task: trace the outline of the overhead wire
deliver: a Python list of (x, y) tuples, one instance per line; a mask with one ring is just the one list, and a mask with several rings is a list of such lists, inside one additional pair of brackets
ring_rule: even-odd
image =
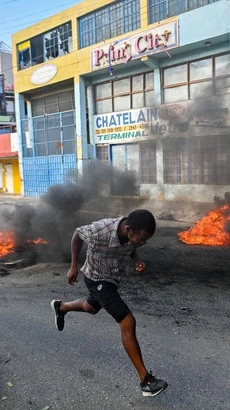
[[(32, 13), (25, 15), (19, 19), (23, 18), (23, 19), (27, 17), (32, 17), (30, 16), (36, 15), (49, 11), (56, 9), (60, 7), (62, 7), (66, 5), (71, 5), (69, 4), (77, 5), (75, 1), (70, 1), (72, 2), (63, 3), (59, 5), (55, 6), (51, 8), (41, 10), (36, 13)], [(5, 21), (5, 20), (1, 22), (1, 25), (11, 23), (9, 22), (17, 21), (19, 18), (19, 17), (16, 18), (8, 20)], [(22, 24), (27, 24), (27, 22), (26, 22)], [(16, 25), (12, 26), (15, 27), (15, 26)], [(17, 0), (12, 0), (15, 1)], [(1, 2), (0, 4), (1, 6)], [(9, 28), (11, 28), (10, 26)]]
[(6, 1), (5, 1), (1, 3), (0, 2), (0, 6), (5, 4), (12, 3), (17, 1), (19, 0), (8, 0)]
[[(15, 28), (26, 24), (30, 25), (31, 24), (36, 24), (43, 21), (55, 16), (55, 14), (53, 14), (41, 20), (31, 21), (32, 22), (27, 22), (17, 25), (10, 26), (9, 28)], [(85, 6), (81, 6), (81, 14), (79, 17), (81, 17), (84, 15), (83, 9), (88, 9), (88, 6), (84, 5)], [(73, 15), (73, 11), (69, 9), (69, 13), (66, 13), (66, 16), (71, 16), (72, 19)], [(12, 34), (16, 34), (11, 32), (0, 32), (0, 37), (1, 35)], [(101, 5), (101, 0), (95, 0), (94, 2), (95, 6), (97, 4)], [(72, 7), (68, 7), (71, 9), (75, 6), (78, 6), (79, 3), (75, 3)], [(58, 13), (56, 13), (56, 15), (63, 12), (64, 11), (68, 12), (68, 9), (61, 11)], [(19, 30), (15, 33), (17, 33), (31, 26), (28, 26), (21, 30)], [(141, 10), (146, 8), (146, 6), (142, 7), (140, 7), (140, 12), (141, 14)], [(89, 14), (92, 12), (92, 13), (97, 10), (96, 8), (90, 12), (86, 13)], [(39, 13), (32, 13), (29, 16), (33, 15), (37, 15)], [(112, 5), (113, 3), (108, 3), (107, 5), (108, 7), (110, 4)], [(107, 6), (100, 6), (102, 9)], [(144, 21), (148, 19), (146, 18), (142, 20)], [(19, 19), (15, 19), (11, 21), (15, 21)], [(146, 13), (143, 13), (147, 15), (147, 10)], [(53, 8), (49, 9), (52, 10)], [(78, 17), (77, 15), (76, 18), (78, 18)]]
[[(149, 8), (145, 6), (141, 6), (143, 7), (140, 7), (140, 21), (143, 22), (148, 20), (148, 10), (144, 12), (141, 10), (148, 9)], [(85, 49), (89, 47), (89, 54), (93, 48), (96, 48), (97, 43), (96, 43), (89, 46), (83, 48), (79, 48), (76, 50), (71, 51), (70, 53), (66, 54), (66, 56), (69, 55), (75, 52), (75, 53)], [(30, 77), (31, 73), (27, 73), (27, 68), (26, 68), (22, 70), (18, 70), (18, 72), (22, 73), (26, 72), (25, 73), (24, 75), (20, 74), (20, 78)], [(90, 59), (90, 54), (89, 56), (83, 59), (78, 60), (76, 63), (79, 64)], [(50, 60), (44, 61), (44, 63), (49, 63), (54, 61), (58, 58), (65, 57), (65, 56), (60, 56)], [(74, 63), (68, 63), (70, 64), (65, 64), (62, 68), (71, 67)], [(15, 65), (5, 70), (5, 72), (7, 71), (18, 67), (18, 65)], [(71, 41), (72, 45), (79, 42), (79, 39), (75, 39)], [(129, 32), (127, 33), (123, 33), (124, 35), (131, 36), (135, 34), (130, 34), (133, 32)], [(88, 6), (85, 6), (81, 7), (81, 16), (78, 17), (82, 17), (82, 9), (87, 8), (88, 8)], [(121, 39), (116, 40), (114, 41), (120, 42), (124, 41), (122, 37)], [(37, 58), (39, 58), (44, 56), (44, 54), (42, 54), (37, 56)], [(99, 4), (101, 0), (98, 0), (94, 2)], [(104, 42), (108, 42), (109, 38), (104, 40)], [(46, 32), (46, 33), (53, 30), (51, 28), (50, 30)], [(176, 16), (172, 16), (171, 18), (175, 17), (176, 18), (178, 17)], [(35, 64), (34, 68), (39, 65)], [(92, 12), (96, 11), (96, 9), (95, 8)], [(72, 11), (70, 11), (71, 15), (72, 18)], [(146, 15), (145, 19), (142, 17)], [(66, 24), (62, 22), (61, 22), (59, 23)], [(137, 30), (141, 28), (140, 26)], [(109, 48), (109, 44), (107, 44), (108, 46)], [(32, 67), (28, 67), (28, 69), (30, 68)], [(77, 20), (77, 15), (76, 18)], [(145, 30), (147, 29), (142, 29)], [(164, 51), (166, 50), (161, 50)]]
[[(97, 47), (95, 46), (99, 43), (96, 43), (89, 46), (83, 48), (79, 48), (76, 50), (71, 51), (71, 53), (66, 54), (66, 56), (72, 53), (74, 52), (78, 52), (87, 48), (89, 48), (89, 52), (91, 52), (91, 49)], [(148, 20), (148, 16), (147, 9), (146, 12), (142, 12), (142, 14), (140, 14), (140, 21), (142, 22)], [(27, 68), (23, 69), (25, 70), (19, 70), (19, 72), (25, 71), (25, 75), (21, 75), (20, 78), (24, 77), (28, 77), (31, 75), (26, 73)], [(78, 60), (77, 62), (78, 64), (83, 62), (89, 60), (90, 56), (89, 57), (82, 59)], [(79, 42), (79, 38), (72, 40), (71, 44), (74, 45), (74, 44)], [(13, 66), (13, 64), (11, 68), (4, 70), (7, 71), (18, 67), (18, 65)], [(65, 68), (70, 66), (74, 64), (72, 63), (62, 66), (62, 68)], [(124, 35), (131, 36), (135, 34), (130, 34), (133, 32), (129, 32), (127, 33), (123, 33)], [(140, 7), (140, 11), (148, 8), (149, 7), (143, 6), (145, 7)], [(52, 60), (43, 61), (48, 63), (57, 59), (55, 58)], [(36, 57), (38, 58), (45, 56), (43, 55), (45, 54), (41, 54)], [(123, 38), (119, 39), (115, 41), (122, 42)], [(106, 42), (111, 39), (108, 39), (110, 38), (104, 40), (104, 42)], [(146, 15), (147, 17), (143, 19), (142, 17)], [(52, 29), (51, 28), (50, 30), (46, 32), (52, 31)], [(34, 67), (38, 66), (35, 63)], [(141, 28), (140, 26), (137, 30)], [(94, 8), (94, 10), (92, 12), (96, 10)], [(72, 17), (72, 13), (71, 11), (71, 15)], [(66, 24), (64, 23), (62, 22), (62, 24)], [(61, 57), (65, 57), (65, 56), (61, 56)], [(29, 68), (31, 68), (32, 67), (27, 67)], [(100, 0), (99, 1), (96, 2), (100, 2)], [(137, 31), (136, 30), (132, 30), (135, 31)], [(60, 57), (56, 57), (59, 58), (61, 58)]]

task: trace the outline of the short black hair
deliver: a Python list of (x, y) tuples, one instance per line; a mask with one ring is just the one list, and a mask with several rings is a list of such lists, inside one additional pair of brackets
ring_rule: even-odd
[(156, 222), (154, 217), (152, 213), (149, 211), (144, 209), (140, 209), (134, 211), (129, 214), (125, 222), (127, 227), (128, 226), (131, 228), (134, 233), (138, 232), (142, 230), (150, 234), (154, 234), (156, 226)]

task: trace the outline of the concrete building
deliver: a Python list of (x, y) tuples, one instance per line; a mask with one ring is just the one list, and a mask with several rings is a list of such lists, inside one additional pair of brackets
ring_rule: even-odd
[(21, 190), (18, 155), (18, 139), (16, 131), (15, 111), (14, 104), (14, 87), (13, 78), (12, 55), (11, 48), (4, 43), (0, 41), (0, 193), (20, 194)]
[[(134, 171), (138, 180), (134, 191), (125, 194), (140, 196), (149, 195), (158, 200), (212, 202), (214, 194), (222, 196), (230, 187), (230, 171), (230, 4), (229, 0), (138, 0), (98, 1), (87, 0), (13, 35), (13, 58), (17, 124), (20, 144), (20, 163), (23, 182), (23, 195), (28, 196), (37, 196), (44, 192), (50, 185), (65, 181), (73, 169), (84, 173), (84, 165), (92, 158), (111, 163), (125, 172)], [(111, 192), (118, 195), (122, 192)]]
[(16, 132), (14, 133), (4, 134), (0, 134), (0, 194), (21, 194), (21, 183), (19, 170), (18, 151), (18, 136)]
[(12, 51), (10, 47), (4, 43), (5, 42), (0, 41), (0, 134), (7, 132), (11, 132), (15, 130), (16, 124), (15, 118), (14, 97), (13, 67), (12, 66)]

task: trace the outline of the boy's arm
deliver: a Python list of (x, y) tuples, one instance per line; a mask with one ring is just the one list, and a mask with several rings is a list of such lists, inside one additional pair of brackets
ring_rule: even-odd
[(135, 248), (130, 255), (131, 258), (135, 264), (136, 268), (136, 271), (141, 272), (145, 269), (146, 266), (144, 262), (140, 261), (140, 260), (137, 254), (136, 249)]
[(78, 274), (78, 265), (79, 255), (83, 245), (83, 241), (80, 237), (78, 232), (76, 230), (71, 241), (71, 266), (67, 274), (68, 282), (69, 284), (73, 285), (73, 281), (76, 281)]

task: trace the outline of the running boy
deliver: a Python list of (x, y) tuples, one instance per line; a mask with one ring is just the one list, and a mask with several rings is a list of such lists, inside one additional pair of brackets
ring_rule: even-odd
[(64, 327), (65, 316), (69, 311), (84, 312), (92, 314), (97, 314), (102, 307), (113, 317), (120, 326), (122, 343), (132, 363), (138, 372), (140, 379), (140, 387), (144, 396), (154, 396), (166, 389), (167, 383), (163, 380), (158, 379), (148, 372), (144, 364), (139, 344), (136, 335), (136, 320), (129, 308), (120, 296), (118, 292), (119, 283), (126, 268), (128, 263), (128, 256), (130, 256), (136, 266), (136, 270), (140, 272), (145, 269), (145, 264), (139, 260), (136, 249), (145, 244), (154, 234), (156, 225), (154, 217), (149, 211), (140, 209), (131, 212), (128, 217), (124, 217), (113, 219), (103, 219), (88, 225), (77, 228), (72, 238), (71, 245), (72, 262), (70, 269), (67, 274), (68, 282), (72, 286), (76, 280), (78, 275), (78, 267), (79, 255), (84, 241), (88, 246), (85, 263), (81, 269), (88, 292), (88, 299), (80, 299), (70, 302), (63, 302), (59, 300), (52, 300), (51, 305), (55, 315), (55, 323), (58, 330), (62, 331)]

